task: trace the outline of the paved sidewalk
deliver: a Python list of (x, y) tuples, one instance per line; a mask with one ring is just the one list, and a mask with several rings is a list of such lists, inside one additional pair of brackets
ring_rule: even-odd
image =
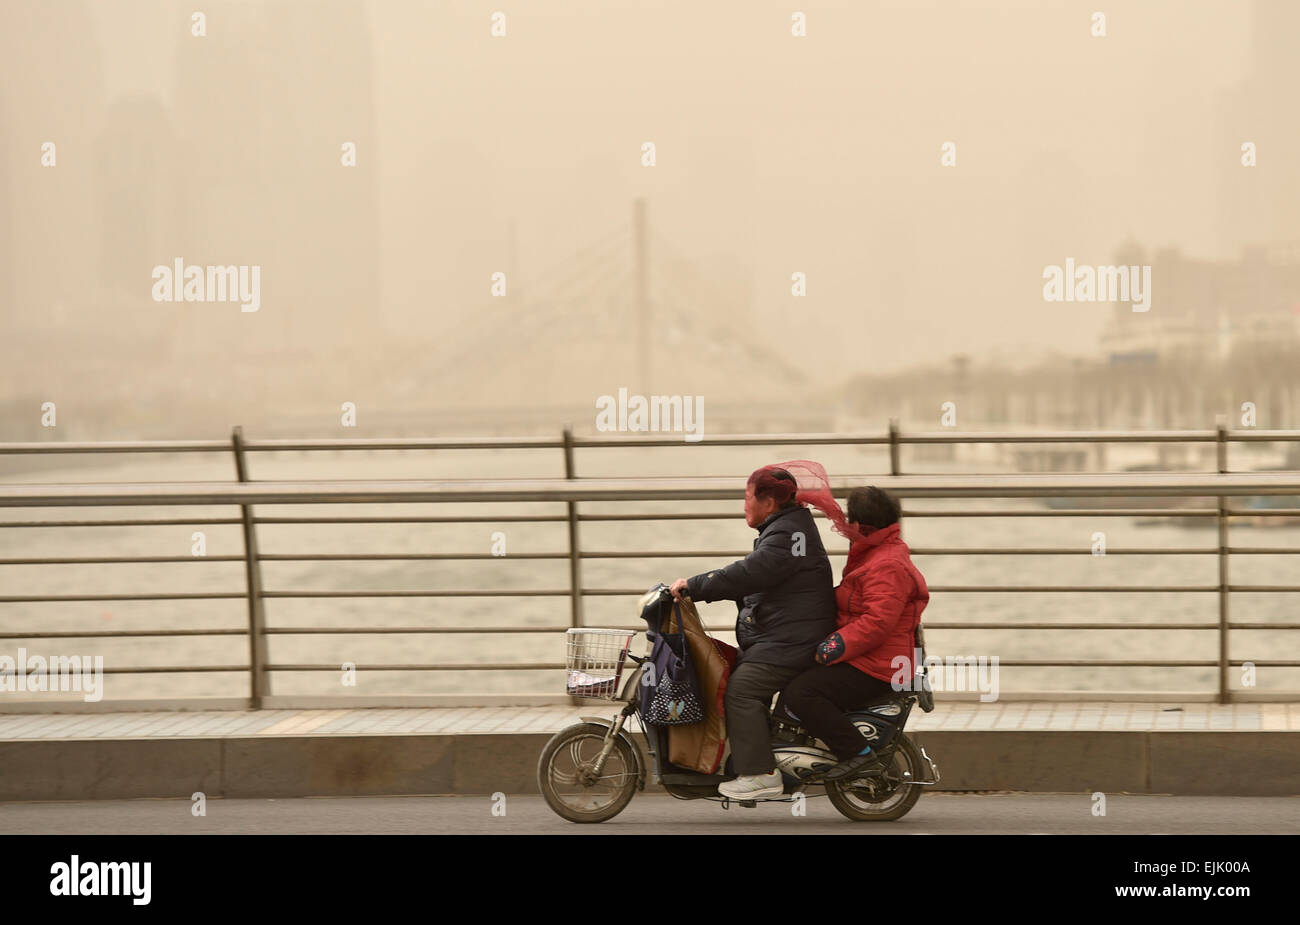
[[(105, 738), (183, 738), (196, 737), (412, 734), (550, 734), (578, 720), (579, 715), (613, 715), (613, 704), (596, 702), (580, 706), (468, 707), (364, 709), (166, 712), (78, 714), (0, 714), (0, 741)], [(910, 732), (943, 731), (1155, 731), (1178, 730), (1217, 731), (1300, 731), (1300, 704), (1276, 703), (1233, 704), (1133, 702), (1010, 701), (985, 704), (966, 702), (939, 704), (930, 715), (914, 710), (907, 727)]]

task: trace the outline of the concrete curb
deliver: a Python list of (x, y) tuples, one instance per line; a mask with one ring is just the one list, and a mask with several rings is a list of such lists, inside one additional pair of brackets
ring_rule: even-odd
[[(26, 801), (189, 797), (197, 791), (213, 798), (272, 798), (375, 795), (536, 793), (537, 759), (551, 734), (405, 734), (0, 740), (0, 801)], [(942, 779), (936, 790), (1003, 790), (1033, 792), (1107, 792), (1259, 796), (1300, 795), (1300, 732), (1292, 731), (930, 731), (913, 735), (939, 767)]]

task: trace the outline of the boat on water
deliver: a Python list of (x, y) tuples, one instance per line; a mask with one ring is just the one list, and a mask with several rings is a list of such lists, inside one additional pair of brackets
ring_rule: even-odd
[[(1086, 510), (1103, 509), (1126, 510), (1176, 509), (1204, 506), (1205, 499), (1194, 497), (1160, 496), (1128, 496), (1093, 496), (1083, 497), (1063, 496), (1047, 497), (1041, 500), (1047, 508), (1058, 510)], [(1158, 463), (1142, 463), (1126, 466), (1121, 471), (1126, 473), (1156, 472), (1160, 473), (1197, 471), (1189, 466), (1170, 466)], [(1151, 520), (1164, 520), (1164, 518), (1151, 518)], [(1176, 518), (1182, 521), (1189, 518)]]

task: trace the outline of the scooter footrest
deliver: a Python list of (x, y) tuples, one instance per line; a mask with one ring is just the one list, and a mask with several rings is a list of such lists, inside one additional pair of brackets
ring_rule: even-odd
[(732, 778), (721, 775), (707, 775), (685, 772), (666, 772), (661, 775), (662, 783), (680, 785), (715, 786)]

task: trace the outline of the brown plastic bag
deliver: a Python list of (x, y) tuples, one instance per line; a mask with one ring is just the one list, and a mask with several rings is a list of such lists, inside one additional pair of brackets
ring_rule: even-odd
[(735, 648), (709, 637), (692, 601), (685, 599), (674, 604), (667, 631), (676, 632), (676, 621), (680, 619), (697, 675), (699, 690), (705, 713), (704, 721), (689, 725), (668, 727), (669, 749), (668, 759), (672, 764), (706, 774), (714, 774), (721, 764), (726, 741), (724, 700), (726, 684), (735, 660)]

